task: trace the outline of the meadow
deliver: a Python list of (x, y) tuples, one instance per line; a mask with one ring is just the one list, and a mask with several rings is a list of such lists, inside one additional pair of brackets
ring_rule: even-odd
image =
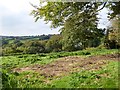
[[(2, 79), (2, 89), (15, 88), (29, 89), (34, 88), (93, 88), (114, 88), (118, 89), (120, 85), (119, 84), (119, 60), (120, 54), (118, 50), (120, 48), (120, 44), (119, 40), (120, 36), (119, 30), (120, 32), (120, 1), (116, 2), (98, 2), (94, 1), (84, 2), (69, 2), (63, 2), (59, 0), (60, 2), (40, 2), (36, 5), (29, 3), (34, 9), (30, 13), (25, 15), (32, 15), (36, 22), (41, 19), (43, 23), (50, 25), (50, 29), (43, 25), (39, 28), (35, 26), (35, 28), (31, 28), (31, 26), (34, 27), (33, 21), (32, 24), (28, 23), (30, 25), (24, 24), (30, 18), (22, 18), (23, 23), (20, 18), (14, 18), (21, 22), (12, 23), (14, 22), (7, 23), (11, 21), (11, 17), (6, 19), (7, 21), (6, 27), (8, 27), (4, 29), (8, 30), (6, 34), (1, 35), (0, 42), (2, 47), (0, 51), (1, 55), (0, 58), (3, 62), (0, 62), (2, 69), (0, 68), (1, 73), (2, 71), (2, 76), (0, 79), (0, 83)], [(57, 32), (60, 34), (48, 34), (47, 29), (49, 30), (52, 29), (59, 29)], [(106, 9), (106, 13), (102, 13), (103, 9)], [(25, 10), (23, 14), (21, 10), (20, 17), (25, 13)], [(37, 32), (38, 35), (34, 35), (36, 30)], [(30, 29), (30, 33), (25, 33), (29, 31)], [(14, 15), (19, 15), (20, 14), (12, 14)], [(17, 30), (14, 32), (13, 31), (13, 29)], [(16, 36), (10, 36), (14, 34)], [(19, 25), (24, 25), (23, 27)], [(42, 35), (40, 34), (45, 33)], [(100, 18), (105, 17), (106, 18)], [(26, 35), (28, 36), (22, 36)]]
[(105, 49), (90, 48), (88, 49), (79, 51), (71, 52), (59, 52), (35, 54), (27, 54), (3, 56), (1, 57), (0, 58), (2, 58), (2, 80), (3, 88), (118, 88), (119, 84), (118, 81), (118, 63), (119, 63), (118, 59), (119, 53), (118, 54), (118, 49), (109, 49), (111, 50)]

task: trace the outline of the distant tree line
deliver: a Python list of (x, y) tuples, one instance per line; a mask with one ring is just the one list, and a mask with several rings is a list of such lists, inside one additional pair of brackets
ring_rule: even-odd
[[(53, 48), (50, 48), (51, 42), (49, 46), (49, 44), (48, 39), (52, 38), (52, 36), (54, 37), (54, 35), (39, 35), (40, 36), (18, 36), (20, 37), (16, 36), (2, 36), (2, 52), (4, 56), (4, 54), (19, 53), (26, 53), (30, 54), (37, 53), (44, 53), (52, 51)], [(48, 41), (48, 45), (47, 43)], [(57, 34), (56, 35), (57, 37)]]
[[(84, 43), (86, 44), (83, 44), (80, 42), (74, 46), (74, 45), (69, 44), (70, 43), (66, 41), (68, 43), (68, 46), (66, 47), (62, 44), (64, 44), (64, 39), (61, 34), (53, 35), (49, 38), (51, 39), (45, 40), (33, 40), (35, 39), (31, 40), (27, 39), (26, 40), (14, 39), (11, 41), (12, 40), (3, 39), (2, 42), (3, 42), (2, 47), (2, 54), (4, 55), (15, 54), (16, 53), (21, 54), (19, 53), (24, 54), (34, 54), (55, 52), (68, 51), (72, 51), (81, 50), (92, 47), (105, 48), (113, 49), (114, 48), (118, 48), (120, 47), (120, 43), (115, 40), (117, 39), (115, 39), (118, 33), (110, 33), (108, 37), (110, 38), (107, 40), (105, 39), (106, 35), (107, 34), (102, 33), (102, 37), (100, 38), (98, 38), (87, 40), (88, 41)], [(113, 34), (115, 35), (110, 35)]]
[(34, 39), (45, 40), (49, 39), (52, 35), (53, 34), (43, 35), (45, 34), (41, 35), (31, 36), (0, 36), (3, 38), (1, 39), (5, 41), (6, 40), (14, 40), (12, 39), (23, 40)]

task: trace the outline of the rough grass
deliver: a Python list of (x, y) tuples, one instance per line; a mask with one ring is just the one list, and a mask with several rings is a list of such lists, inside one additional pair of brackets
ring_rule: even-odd
[(61, 77), (56, 77), (52, 78), (50, 77), (46, 79), (46, 77), (40, 75), (39, 73), (31, 71), (28, 71), (20, 73), (14, 73), (15, 76), (13, 80), (17, 79), (17, 87), (16, 84), (12, 84), (14, 83), (11, 79), (10, 82), (12, 81), (11, 86), (21, 88), (118, 88), (118, 62), (114, 61), (109, 61), (107, 65), (102, 67), (101, 69), (97, 70), (98, 71), (92, 70), (88, 71), (83, 69), (78, 72), (74, 72), (69, 75)]
[(22, 55), (10, 56), (3, 56), (2, 58), (2, 62), (3, 68), (8, 68), (12, 69), (10, 68), (20, 67), (27, 66), (35, 64), (39, 64), (43, 65), (48, 64), (56, 60), (58, 60), (57, 58), (69, 56), (78, 56), (85, 57), (98, 55), (102, 55), (109, 54), (118, 53), (118, 50), (116, 49), (109, 50), (105, 49), (98, 49), (95, 48), (91, 49), (85, 50), (73, 52), (60, 52), (56, 53), (44, 54), (26, 54)]
[(68, 75), (60, 77), (54, 76), (56, 77), (50, 77), (46, 78), (44, 75), (40, 75), (40, 74), (41, 73), (30, 70), (32, 71), (27, 71), (19, 73), (17, 72), (12, 73), (12, 69), (17, 68), (19, 68), (34, 65), (38, 64), (43, 66), (47, 64), (49, 64), (58, 60), (60, 60), (56, 58), (58, 58), (70, 56), (80, 56), (84, 58), (85, 57), (110, 54), (118, 53), (118, 50), (114, 49), (110, 50), (104, 49), (98, 49), (92, 48), (94, 49), (89, 49), (81, 51), (71, 52), (64, 52), (45, 54), (30, 54), (11, 56), (3, 56), (2, 59), (2, 73), (3, 71), (2, 79), (4, 88), (8, 87), (10, 88), (14, 87), (21, 88), (117, 88), (118, 86), (118, 61), (105, 61), (108, 63), (101, 67), (101, 69), (97, 70), (87, 70), (83, 69), (76, 72), (72, 72)]
[(118, 88), (118, 63), (116, 62), (110, 61), (112, 62), (110, 62), (105, 66), (101, 68), (102, 69), (96, 71), (92, 70), (89, 71), (83, 70), (79, 72), (75, 72), (68, 76), (66, 76), (62, 78), (57, 80), (53, 80), (52, 83), (51, 83), (45, 87), (50, 87), (61, 88), (61, 86), (64, 88)]

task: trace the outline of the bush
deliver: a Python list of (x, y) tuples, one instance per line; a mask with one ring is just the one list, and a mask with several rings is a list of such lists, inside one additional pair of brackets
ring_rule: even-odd
[(3, 88), (13, 88), (17, 87), (17, 83), (19, 82), (17, 82), (14, 74), (8, 73), (8, 71), (4, 70), (2, 70), (2, 84)]
[(102, 44), (98, 46), (97, 49), (106, 49), (105, 45), (103, 44)]
[(62, 44), (60, 40), (61, 40), (61, 36), (59, 35), (55, 35), (53, 36), (47, 41), (46, 46), (46, 50), (49, 52), (58, 52), (62, 50)]
[(83, 55), (90, 55), (92, 53), (88, 52), (82, 52)]

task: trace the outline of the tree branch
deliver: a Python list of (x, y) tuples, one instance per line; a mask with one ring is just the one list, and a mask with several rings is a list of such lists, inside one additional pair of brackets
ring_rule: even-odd
[(96, 11), (100, 11), (101, 10), (106, 6), (107, 2), (104, 2), (103, 7)]

